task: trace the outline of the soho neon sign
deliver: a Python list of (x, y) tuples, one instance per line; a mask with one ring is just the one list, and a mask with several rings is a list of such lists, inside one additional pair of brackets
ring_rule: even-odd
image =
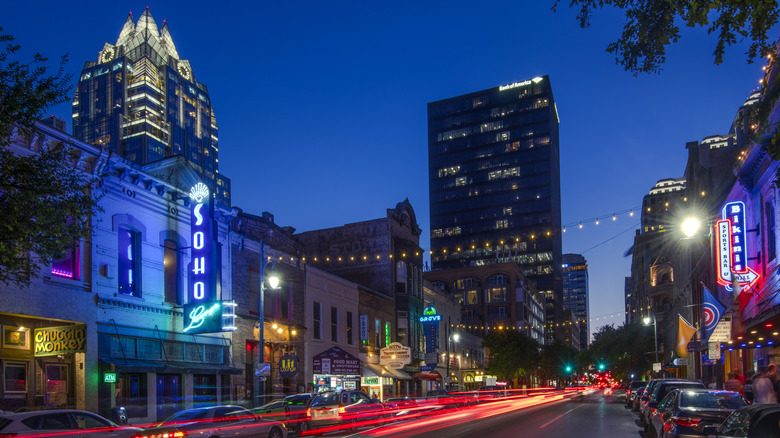
[(717, 283), (730, 289), (732, 284), (732, 277), (743, 287), (752, 288), (761, 276), (747, 265), (747, 242), (745, 224), (745, 207), (744, 202), (727, 202), (722, 211), (722, 220), (716, 222), (715, 229), (717, 240)]
[(192, 286), (190, 302), (196, 302), (209, 301), (215, 299), (208, 286), (209, 280), (209, 271), (207, 267), (212, 261), (210, 260), (211, 240), (210, 200), (208, 187), (204, 183), (199, 183), (190, 190), (190, 198), (196, 203), (192, 210), (191, 226), (192, 236)]

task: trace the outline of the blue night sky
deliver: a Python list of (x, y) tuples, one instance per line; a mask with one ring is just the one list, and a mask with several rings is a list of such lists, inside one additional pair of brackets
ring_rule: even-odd
[[(560, 143), (563, 224), (585, 222), (583, 229), (569, 226), (563, 238), (564, 252), (583, 253), (589, 263), (591, 331), (606, 323), (623, 323), (624, 277), (630, 274), (630, 260), (622, 255), (631, 246), (642, 198), (660, 178), (682, 177), (687, 156), (684, 143), (728, 132), (732, 119), (761, 76), (761, 64), (747, 64), (744, 45), (730, 48), (721, 67), (713, 65), (714, 37), (701, 30), (684, 30), (682, 41), (670, 49), (662, 74), (636, 77), (624, 71), (604, 49), (618, 37), (623, 24), (622, 12), (607, 9), (596, 14), (590, 29), (579, 29), (575, 12), (565, 0), (554, 14), (551, 1), (461, 1), (391, 2), (346, 0), (342, 2), (255, 2), (237, 8), (230, 2), (6, 2), (0, 25), (20, 43), (28, 60), (34, 50), (52, 58), (69, 53), (68, 70), (77, 78), (85, 61), (96, 60), (104, 42), (114, 43), (130, 10), (137, 21), (147, 4), (159, 27), (166, 19), (179, 55), (191, 62), (194, 78), (208, 87), (219, 126), (220, 172), (231, 178), (233, 204), (250, 213), (272, 212), (277, 224), (305, 231), (383, 217), (386, 210), (408, 197), (423, 231), (421, 246), (429, 250), (429, 224), (427, 146), (427, 102), (549, 74), (560, 117)], [(71, 125), (69, 103), (50, 110)], [(633, 208), (637, 214), (612, 220), (612, 214)], [(602, 217), (598, 226), (591, 220)]]

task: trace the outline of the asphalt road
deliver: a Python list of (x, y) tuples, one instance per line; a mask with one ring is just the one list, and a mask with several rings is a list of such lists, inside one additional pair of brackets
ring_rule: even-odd
[[(417, 420), (401, 422), (374, 429), (362, 429), (359, 433), (348, 436), (441, 438), (534, 437), (566, 438), (625, 437), (645, 438), (636, 422), (636, 415), (624, 407), (623, 400), (599, 391), (577, 400), (557, 395), (500, 401), (436, 413)], [(338, 434), (327, 434), (328, 437), (342, 436)]]

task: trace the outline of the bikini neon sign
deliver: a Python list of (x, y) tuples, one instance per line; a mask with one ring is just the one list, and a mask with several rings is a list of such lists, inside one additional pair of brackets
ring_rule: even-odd
[(717, 283), (731, 289), (733, 275), (741, 287), (753, 288), (760, 277), (753, 269), (747, 266), (748, 245), (745, 226), (745, 206), (743, 202), (730, 202), (725, 205), (722, 211), (722, 219), (716, 222), (714, 231), (717, 237), (716, 255), (717, 259)]

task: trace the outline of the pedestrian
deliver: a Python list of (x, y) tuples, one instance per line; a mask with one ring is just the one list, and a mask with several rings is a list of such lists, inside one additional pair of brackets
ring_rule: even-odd
[(742, 373), (741, 369), (735, 369), (732, 371), (736, 374), (737, 380), (738, 378), (743, 385), (746, 383), (746, 378)]
[(774, 388), (772, 387), (772, 383), (768, 376), (768, 368), (762, 367), (757, 375), (753, 380), (753, 385), (754, 400), (755, 404), (770, 404), (777, 403), (777, 399)]
[(744, 385), (741, 382), (737, 377), (735, 372), (728, 372), (728, 380), (724, 384), (724, 389), (730, 391), (739, 392), (737, 393), (743, 394)]
[(752, 370), (748, 372), (746, 378), (745, 376), (745, 381), (743, 389), (745, 398), (749, 403), (753, 403), (754, 399), (754, 395), (752, 387), (754, 373)]
[(777, 367), (774, 363), (768, 364), (768, 377), (771, 381), (775, 394), (776, 399), (780, 400), (780, 393), (778, 393), (778, 384), (777, 371)]

